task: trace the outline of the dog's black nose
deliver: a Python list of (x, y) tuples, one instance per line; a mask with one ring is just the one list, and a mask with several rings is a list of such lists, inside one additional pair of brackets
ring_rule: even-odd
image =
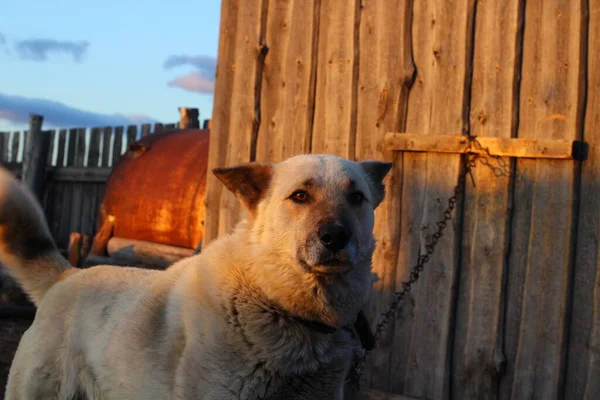
[(328, 224), (320, 228), (319, 233), (319, 238), (322, 244), (330, 251), (335, 252), (342, 250), (348, 243), (350, 239), (350, 233), (348, 229), (343, 226), (339, 224)]

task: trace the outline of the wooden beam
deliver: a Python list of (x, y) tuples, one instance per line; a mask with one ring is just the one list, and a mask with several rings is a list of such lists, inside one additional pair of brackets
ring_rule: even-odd
[[(478, 141), (484, 149), (488, 149), (491, 156), (502, 156), (506, 157), (560, 159), (571, 159), (584, 160), (587, 156), (587, 146), (584, 142), (567, 140), (525, 138), (477, 137)], [(464, 135), (426, 135), (410, 133), (386, 133), (384, 140), (386, 149), (394, 151), (423, 152), (448, 153), (467, 153), (468, 138)], [(469, 152), (477, 154), (486, 154), (485, 150), (472, 146)]]

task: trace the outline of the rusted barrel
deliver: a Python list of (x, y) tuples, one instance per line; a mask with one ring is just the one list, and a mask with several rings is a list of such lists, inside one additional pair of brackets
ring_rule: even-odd
[(185, 129), (149, 135), (132, 144), (115, 165), (107, 182), (105, 193), (100, 208), (100, 227), (109, 214), (115, 217), (113, 235), (117, 237), (140, 240), (194, 249), (202, 239), (205, 213), (205, 196), (209, 138), (209, 130)]

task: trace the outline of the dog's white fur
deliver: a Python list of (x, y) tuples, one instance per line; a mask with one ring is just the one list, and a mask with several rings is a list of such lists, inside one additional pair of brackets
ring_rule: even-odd
[[(349, 329), (369, 293), (373, 236), (374, 210), (384, 197), (382, 180), (392, 166), (376, 161), (354, 162), (331, 156), (302, 155), (274, 165), (251, 163), (232, 168), (215, 170), (215, 174), (247, 206), (249, 217), (238, 225), (233, 233), (219, 238), (204, 248), (202, 253), (180, 261), (164, 271), (105, 266), (79, 270), (71, 267), (55, 248), (40, 207), (28, 191), (6, 171), (0, 168), (0, 261), (16, 277), (38, 306), (37, 317), (22, 339), (13, 362), (6, 391), (7, 400), (34, 399), (343, 399), (343, 383), (351, 363), (352, 343)], [(333, 255), (323, 250), (315, 233), (328, 221), (343, 221), (352, 237), (333, 267), (320, 261)], [(339, 329), (334, 333), (321, 333), (302, 321), (316, 321)], [(298, 187), (308, 193), (311, 200), (300, 204), (289, 197)], [(352, 192), (364, 193), (364, 203), (348, 202)]]

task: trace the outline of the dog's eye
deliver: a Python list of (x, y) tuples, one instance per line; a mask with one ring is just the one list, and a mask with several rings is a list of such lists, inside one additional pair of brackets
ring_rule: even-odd
[(348, 200), (351, 205), (355, 205), (357, 206), (362, 204), (364, 200), (364, 196), (363, 194), (359, 192), (356, 192), (351, 194), (350, 195), (348, 199)]
[(294, 192), (290, 197), (292, 200), (298, 203), (303, 203), (307, 201), (309, 196), (307, 192), (303, 190), (298, 190)]

